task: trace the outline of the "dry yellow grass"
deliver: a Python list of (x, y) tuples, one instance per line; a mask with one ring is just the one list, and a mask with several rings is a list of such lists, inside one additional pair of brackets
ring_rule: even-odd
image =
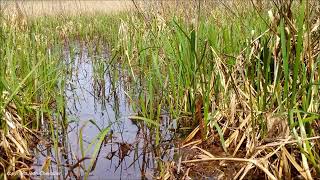
[(69, 1), (61, 0), (53, 0), (39, 1), (33, 0), (35, 1), (8, 1), (2, 2), (2, 6), (7, 14), (11, 14), (17, 11), (17, 5), (22, 11), (22, 12), (28, 16), (56, 15), (63, 14), (75, 15), (83, 13), (112, 13), (121, 11), (130, 10), (133, 6), (132, 1), (124, 0), (119, 1), (115, 0), (99, 0), (101, 1), (95, 0), (90, 1), (80, 0), (67, 0)]

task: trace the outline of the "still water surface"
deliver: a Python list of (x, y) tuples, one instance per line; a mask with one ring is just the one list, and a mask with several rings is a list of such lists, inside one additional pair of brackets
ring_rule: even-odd
[[(171, 141), (174, 135), (167, 129), (172, 128), (168, 118), (162, 118), (163, 124), (161, 127), (161, 146), (155, 147), (154, 142), (154, 136), (148, 128), (141, 122), (137, 122), (129, 119), (128, 116), (134, 114), (127, 99), (125, 91), (125, 84), (121, 79), (121, 72), (117, 68), (113, 67), (113, 71), (119, 71), (116, 73), (111, 73), (107, 63), (109, 58), (106, 53), (102, 56), (91, 58), (88, 54), (87, 48), (83, 48), (81, 52), (77, 53), (72, 59), (68, 51), (65, 52), (66, 60), (70, 65), (70, 73), (72, 73), (66, 84), (65, 92), (67, 104), (67, 118), (69, 123), (67, 131), (63, 130), (59, 134), (59, 140), (61, 144), (59, 148), (59, 155), (56, 154), (53, 148), (49, 148), (40, 143), (36, 155), (36, 160), (34, 167), (36, 171), (40, 171), (47, 158), (51, 157), (52, 161), (50, 172), (60, 175), (61, 179), (77, 178), (81, 179), (84, 174), (83, 168), (88, 168), (90, 160), (94, 147), (83, 157), (81, 151), (79, 140), (81, 130), (82, 128), (83, 146), (85, 151), (90, 144), (104, 128), (110, 127), (110, 132), (106, 138), (101, 148), (96, 162), (93, 169), (90, 174), (89, 179), (153, 179), (156, 175), (157, 161), (166, 161), (172, 159), (174, 152), (174, 145)], [(99, 67), (106, 69), (101, 77), (97, 72)], [(58, 176), (48, 176), (44, 178), (58, 179)], [(155, 154), (156, 149), (160, 152), (157, 157)], [(60, 159), (60, 167), (55, 163)], [(92, 64), (99, 61), (98, 67)], [(115, 74), (120, 78), (114, 79)], [(39, 178), (39, 175), (33, 178)]]

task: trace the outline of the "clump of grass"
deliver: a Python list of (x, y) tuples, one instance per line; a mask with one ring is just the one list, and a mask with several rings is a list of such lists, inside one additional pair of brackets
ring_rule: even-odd
[[(157, 122), (161, 113), (168, 111), (173, 119), (180, 119), (180, 123), (183, 127), (188, 126), (192, 129), (204, 122), (207, 128), (202, 141), (210, 144), (217, 134), (220, 140), (220, 145), (229, 157), (235, 157), (250, 164), (244, 163), (235, 175), (242, 178), (255, 166), (269, 178), (276, 179), (284, 176), (290, 178), (296, 173), (307, 179), (311, 179), (319, 174), (319, 143), (318, 120), (320, 116), (319, 107), (319, 53), (318, 40), (319, 26), (316, 14), (320, 12), (311, 11), (320, 5), (305, 0), (300, 2), (288, 1), (265, 2), (259, 5), (249, 2), (218, 3), (221, 8), (217, 9), (202, 5), (200, 1), (193, 5), (190, 11), (192, 18), (184, 18), (184, 14), (156, 11), (141, 11), (137, 16), (132, 16), (130, 21), (121, 23), (120, 30), (119, 52), (134, 85), (141, 87), (138, 93), (134, 87), (130, 93), (138, 108), (136, 109), (143, 118)], [(204, 100), (200, 107), (203, 118), (199, 118), (197, 105), (200, 97)], [(210, 161), (210, 157), (194, 161)], [(192, 132), (192, 137), (187, 138), (190, 142), (196, 134)], [(266, 6), (265, 10), (257, 6)], [(212, 154), (212, 156), (221, 156), (221, 154)], [(228, 160), (219, 158), (213, 160)], [(193, 162), (187, 160), (183, 163)]]
[[(36, 145), (34, 139), (38, 139), (37, 131), (41, 129), (45, 117), (53, 111), (50, 105), (60, 95), (51, 93), (56, 90), (56, 84), (58, 84), (60, 73), (56, 70), (63, 64), (58, 61), (60, 52), (46, 48), (50, 45), (55, 46), (54, 36), (37, 33), (38, 24), (34, 23), (28, 23), (20, 10), (13, 20), (10, 16), (3, 15), (1, 10), (0, 28), (1, 38), (0, 58), (1, 64), (0, 80), (1, 94), (0, 108), (1, 112), (1, 151), (4, 156), (1, 157), (2, 170), (2, 174), (5, 179), (11, 174), (10, 178), (16, 177), (25, 178), (31, 170), (29, 167), (32, 162), (32, 158), (30, 149)], [(49, 45), (49, 41), (54, 42)]]
[[(9, 103), (6, 107), (2, 112), (3, 117), (1, 117), (2, 127), (5, 127), (0, 131), (1, 135), (1, 143), (0, 150), (2, 154), (0, 162), (0, 171), (4, 173), (0, 176), (5, 179), (9, 175), (12, 177), (20, 177), (22, 178), (26, 175), (24, 174), (32, 172), (30, 165), (32, 162), (32, 158), (29, 146), (33, 146), (36, 145), (30, 142), (37, 142), (37, 134), (29, 129), (21, 125), (22, 119), (18, 114), (16, 107), (13, 103)], [(7, 96), (5, 93), (3, 96)]]

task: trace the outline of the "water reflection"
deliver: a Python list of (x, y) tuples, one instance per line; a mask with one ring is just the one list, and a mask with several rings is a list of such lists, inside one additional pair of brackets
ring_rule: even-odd
[[(108, 64), (109, 58), (105, 52), (100, 56), (96, 54), (89, 56), (89, 52), (85, 47), (73, 55), (68, 51), (65, 52), (66, 61), (70, 64), (69, 70), (70, 76), (66, 83), (65, 93), (67, 104), (66, 113), (69, 124), (67, 128), (56, 127), (59, 137), (59, 146), (56, 153), (49, 140), (39, 144), (39, 148), (36, 154), (35, 170), (41, 170), (49, 156), (51, 159), (50, 172), (59, 172), (60, 176), (51, 176), (50, 179), (81, 179), (89, 165), (93, 152), (94, 146), (86, 153), (84, 153), (103, 128), (111, 128), (100, 149), (99, 150), (98, 157), (94, 163), (90, 173), (89, 179), (151, 179), (157, 175), (158, 162), (164, 162), (173, 158), (174, 146), (172, 142), (173, 134), (168, 130), (169, 120), (165, 115), (162, 119), (164, 124), (161, 128), (161, 143), (157, 146), (154, 145), (154, 130), (149, 129), (146, 125), (141, 122), (133, 121), (126, 118), (133, 113), (126, 98), (124, 86), (125, 87), (120, 68), (115, 65)], [(81, 149), (81, 141), (83, 144)]]

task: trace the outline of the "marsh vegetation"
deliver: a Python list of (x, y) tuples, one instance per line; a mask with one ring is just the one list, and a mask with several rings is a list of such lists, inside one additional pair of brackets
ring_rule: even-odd
[(51, 4), (47, 1), (0, 2), (0, 153), (1, 179), (49, 178), (54, 179), (92, 179), (96, 178), (127, 179), (274, 179), (315, 179), (320, 177), (320, 91), (320, 3), (314, 0), (230, 1), (201, 1), (96, 1), (89, 5), (89, 1), (58, 1)]

